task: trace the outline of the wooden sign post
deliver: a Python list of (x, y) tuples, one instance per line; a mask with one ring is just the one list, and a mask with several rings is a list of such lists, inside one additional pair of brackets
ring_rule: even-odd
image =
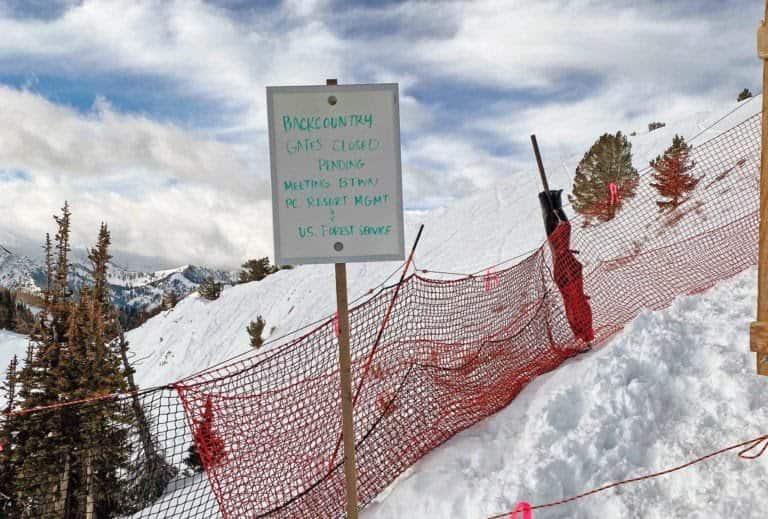
[(768, 24), (768, 0), (766, 0), (765, 15), (757, 34), (758, 57), (763, 60), (762, 136), (761, 143), (761, 172), (759, 240), (758, 291), (757, 310), (757, 321), (752, 323), (750, 331), (750, 350), (756, 353), (757, 369), (758, 374), (768, 376)]
[[(339, 327), (339, 348), (340, 386), (342, 406), (342, 434), (344, 445), (344, 462), (347, 502), (347, 519), (358, 519), (358, 513), (357, 474), (355, 460), (355, 447), (353, 415), (351, 369), (350, 336), (346, 263), (335, 263), (335, 273), (337, 308), (337, 312)], [(326, 85), (337, 85), (337, 79), (327, 79)]]
[(335, 79), (328, 79), (325, 86), (301, 86), (267, 87), (274, 234), (276, 264), (335, 264), (335, 275), (338, 325), (340, 387), (347, 519), (358, 519), (358, 503), (352, 387), (352, 362), (346, 262), (356, 262), (404, 260), (398, 84), (339, 85)]

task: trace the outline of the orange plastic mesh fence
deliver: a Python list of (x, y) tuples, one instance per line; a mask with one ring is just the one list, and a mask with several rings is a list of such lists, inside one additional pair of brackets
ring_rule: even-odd
[[(680, 295), (697, 293), (757, 263), (760, 121), (759, 113), (714, 139), (693, 147), (694, 175), (702, 179), (675, 210), (660, 213), (650, 175), (642, 174), (634, 197), (619, 200), (606, 188), (606, 205), (615, 217), (588, 226), (573, 217), (570, 247), (583, 265), (584, 292), (590, 297), (592, 323), (573, 323), (585, 315), (564, 307), (564, 285), (553, 278), (553, 248), (546, 244), (516, 266), (488, 274), (447, 281), (411, 275), (403, 284), (379, 343), (375, 340), (395, 289), (389, 288), (351, 310), (351, 347), (353, 358), (353, 387), (361, 387), (354, 410), (360, 502), (365, 505), (413, 463), (460, 431), (505, 407), (532, 378), (551, 370), (589, 345), (574, 336), (574, 324), (594, 329), (593, 345), (604, 343), (644, 309), (662, 309)], [(115, 470), (106, 469), (105, 440), (91, 433), (76, 450), (56, 448), (56, 442), (47, 440), (25, 454), (42, 458), (49, 470), (17, 475), (17, 485), (38, 490), (24, 492), (24, 500), (17, 500), (10, 517), (88, 517), (89, 510), (100, 510), (89, 517), (245, 518), (344, 517), (343, 454), (336, 449), (341, 432), (337, 339), (332, 319), (302, 337), (197, 374), (161, 390), (14, 415), (8, 419), (53, 424), (71, 419), (87, 425), (87, 416), (111, 405), (131, 448), (129, 457)], [(184, 464), (193, 444), (203, 467)], [(560, 225), (550, 241), (564, 243), (567, 228)], [(361, 380), (373, 345), (377, 348), (365, 380)], [(119, 488), (111, 493), (99, 492), (98, 488)]]

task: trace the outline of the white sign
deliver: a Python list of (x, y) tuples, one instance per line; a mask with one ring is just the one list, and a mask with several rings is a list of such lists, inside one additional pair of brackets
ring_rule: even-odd
[(396, 260), (404, 259), (403, 222), (398, 91), (397, 84), (267, 87), (274, 231), (276, 264), (327, 263)]

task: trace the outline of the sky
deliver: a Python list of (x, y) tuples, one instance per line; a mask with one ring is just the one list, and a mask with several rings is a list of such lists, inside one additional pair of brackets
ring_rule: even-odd
[(52, 216), (68, 200), (73, 212), (73, 245), (82, 248), (94, 242), (101, 221), (111, 226), (115, 256), (130, 268), (158, 268), (190, 263), (235, 269), (248, 258), (272, 255), (271, 200), (265, 86), (316, 85), (337, 77), (340, 83), (399, 83), (404, 200), (407, 211), (435, 208), (517, 176), (536, 174), (528, 136), (536, 132), (545, 158), (564, 159), (582, 155), (601, 133), (644, 131), (650, 121), (672, 121), (734, 101), (743, 87), (759, 93), (762, 67), (755, 50), (755, 31), (764, 11), (761, 0), (475, 0), (471, 1), (319, 0), (0, 0), (0, 243), (23, 253), (36, 255), (46, 232), (54, 232)]

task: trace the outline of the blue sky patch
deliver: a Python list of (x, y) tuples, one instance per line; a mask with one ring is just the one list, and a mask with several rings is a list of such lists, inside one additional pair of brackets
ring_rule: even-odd
[(19, 19), (34, 19), (48, 21), (58, 18), (63, 15), (66, 11), (72, 7), (80, 4), (81, 0), (4, 0), (4, 6), (12, 17)]
[(150, 117), (156, 121), (173, 123), (182, 127), (191, 128), (208, 127), (223, 124), (221, 107), (209, 100), (182, 94), (175, 87), (171, 81), (150, 76), (111, 74), (107, 76), (83, 76), (52, 74), (18, 73), (0, 73), (0, 83), (17, 88), (23, 88), (40, 95), (54, 103), (70, 107), (84, 114), (91, 113), (97, 98), (104, 97), (117, 112)]
[(32, 178), (30, 174), (20, 170), (16, 170), (12, 169), (8, 170), (0, 169), (0, 183), (21, 182), (31, 182)]

